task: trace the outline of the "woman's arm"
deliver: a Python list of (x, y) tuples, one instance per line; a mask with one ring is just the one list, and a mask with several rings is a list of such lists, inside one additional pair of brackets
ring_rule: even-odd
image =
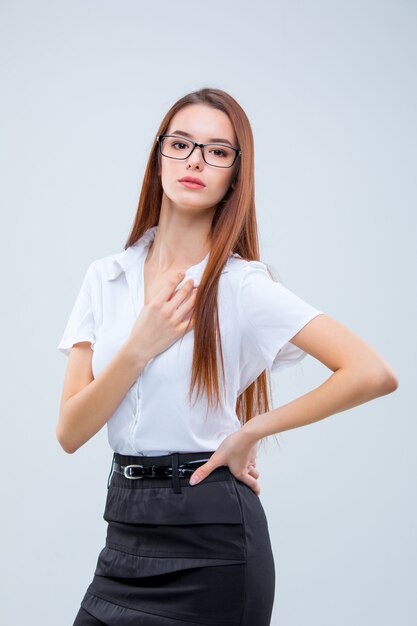
[(136, 380), (150, 359), (140, 353), (127, 341), (116, 354), (112, 360), (95, 380), (92, 371), (92, 351), (90, 347), (90, 342), (80, 342), (74, 345), (70, 352), (62, 393), (59, 419), (56, 429), (56, 436), (62, 448), (69, 453), (73, 453), (100, 430), (115, 411), (125, 395)]
[(324, 383), (302, 396), (276, 409), (255, 416), (246, 423), (242, 429), (248, 433), (249, 439), (255, 441), (270, 435), (313, 423), (381, 396), (389, 394), (397, 389), (399, 382), (391, 368), (378, 353), (344, 325), (324, 313), (314, 318), (299, 332), (291, 339), (292, 343), (317, 359), (334, 372)]
[(105, 369), (94, 379), (92, 368), (92, 351), (89, 343), (85, 341), (74, 343), (70, 353), (63, 388), (59, 419), (56, 429), (56, 436), (63, 449), (69, 453), (73, 453), (100, 430), (113, 414), (128, 391), (150, 360), (173, 344), (186, 333), (194, 328), (193, 312), (197, 288), (193, 289), (193, 279), (188, 279), (180, 289), (175, 289), (184, 276), (184, 272), (174, 272), (166, 281), (158, 293), (144, 306), (135, 322), (128, 338)]

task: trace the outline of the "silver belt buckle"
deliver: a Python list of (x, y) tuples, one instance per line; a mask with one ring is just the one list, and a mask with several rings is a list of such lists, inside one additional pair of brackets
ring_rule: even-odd
[(126, 472), (131, 470), (129, 469), (131, 468), (136, 468), (134, 467), (142, 468), (145, 466), (141, 465), (126, 465), (124, 469), (124, 476), (129, 479), (140, 479), (144, 477), (142, 476), (136, 476), (130, 475)]

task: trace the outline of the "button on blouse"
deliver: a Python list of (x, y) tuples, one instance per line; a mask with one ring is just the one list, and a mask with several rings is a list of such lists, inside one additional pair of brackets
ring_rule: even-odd
[[(264, 262), (243, 260), (238, 254), (230, 254), (220, 276), (218, 295), (219, 320), (224, 360), (226, 386), (222, 385), (221, 366), (219, 381), (223, 394), (219, 409), (208, 408), (204, 395), (190, 403), (188, 397), (194, 340), (191, 330), (171, 346), (149, 361), (107, 422), (108, 442), (113, 451), (127, 455), (158, 455), (182, 452), (215, 450), (228, 435), (241, 427), (235, 408), (238, 396), (267, 368), (274, 372), (296, 364), (307, 354), (289, 342), (307, 323), (322, 312), (296, 295), (282, 284), (272, 279)], [(144, 303), (144, 267), (148, 249), (158, 229), (154, 226), (146, 231), (137, 242), (124, 251), (95, 260), (88, 267), (57, 349), (67, 356), (75, 343), (85, 341), (91, 342), (93, 376), (98, 377), (127, 339)], [(201, 262), (188, 268), (178, 290), (191, 276), (198, 287), (209, 258), (209, 252)]]

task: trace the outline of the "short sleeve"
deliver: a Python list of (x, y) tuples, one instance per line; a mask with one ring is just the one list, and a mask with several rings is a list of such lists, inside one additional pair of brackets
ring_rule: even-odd
[(89, 266), (85, 274), (79, 291), (68, 320), (62, 337), (57, 347), (64, 355), (69, 356), (73, 344), (82, 341), (89, 341), (92, 345), (92, 350), (96, 339), (95, 330), (95, 323), (92, 302), (92, 283), (94, 275), (94, 261)]
[(323, 312), (308, 303), (287, 288), (281, 283), (276, 281), (271, 277), (265, 264), (259, 261), (249, 261), (245, 269), (242, 279), (240, 292), (241, 312), (244, 334), (263, 358), (266, 366), (273, 372), (284, 369), (301, 361), (308, 354), (289, 342), (307, 323)]

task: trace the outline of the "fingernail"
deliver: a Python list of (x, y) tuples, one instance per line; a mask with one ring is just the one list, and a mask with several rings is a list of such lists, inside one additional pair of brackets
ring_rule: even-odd
[(191, 485), (195, 485), (197, 483), (201, 480), (198, 474), (193, 474), (189, 482)]

